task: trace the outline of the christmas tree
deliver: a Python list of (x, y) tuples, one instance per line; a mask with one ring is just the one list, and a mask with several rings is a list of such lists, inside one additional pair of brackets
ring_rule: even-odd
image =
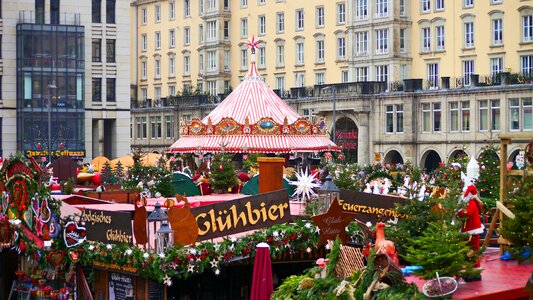
[(499, 195), (500, 166), (500, 161), (498, 155), (498, 149), (492, 143), (482, 148), (479, 158), (480, 172), (480, 177), (476, 185), (480, 193), (481, 199), (486, 205), (488, 209), (494, 207)]
[(211, 174), (210, 183), (215, 191), (226, 192), (230, 188), (237, 185), (237, 179), (235, 175), (235, 170), (230, 155), (224, 154), (223, 153), (215, 155), (211, 164)]
[(425, 279), (435, 278), (438, 271), (439, 276), (448, 276), (452, 277), (457, 276), (461, 277), (466, 276), (472, 276), (477, 272), (473, 270), (473, 265), (477, 258), (477, 254), (467, 245), (468, 239), (459, 231), (460, 225), (452, 225), (443, 221), (431, 222), (420, 237), (408, 239), (409, 243), (407, 250), (406, 260), (414, 265), (423, 267), (414, 273)]
[(117, 183), (115, 184), (122, 185), (124, 177), (125, 177), (125, 171), (123, 165), (119, 160), (115, 167), (114, 173), (116, 180), (117, 178)]
[(110, 162), (106, 162), (102, 167), (101, 176), (102, 183), (105, 185), (112, 185), (116, 184), (117, 180), (115, 176), (109, 163)]

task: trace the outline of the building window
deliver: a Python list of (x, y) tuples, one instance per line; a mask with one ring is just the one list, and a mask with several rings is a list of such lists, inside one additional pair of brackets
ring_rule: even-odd
[(422, 108), (422, 131), (425, 132), (430, 132), (431, 130), (431, 112), (430, 103), (423, 103), (421, 104)]
[(198, 31), (199, 37), (198, 35), (199, 39), (199, 42), (202, 43), (204, 42), (204, 29), (203, 24), (201, 25), (199, 25), (199, 29)]
[(161, 97), (161, 87), (159, 86), (155, 87), (154, 88), (154, 99), (157, 105), (158, 104), (159, 104)]
[(436, 11), (440, 11), (444, 10), (444, 0), (435, 0), (435, 9)]
[(92, 62), (101, 62), (101, 39), (92, 39)]
[(299, 31), (304, 29), (304, 10), (302, 9), (298, 9), (296, 12), (296, 30)]
[(368, 67), (357, 67), (356, 70), (356, 78), (357, 82), (363, 82), (368, 81)]
[(380, 29), (375, 31), (376, 35), (376, 53), (379, 54), (383, 54), (388, 53), (388, 29)]
[(147, 9), (145, 8), (144, 7), (141, 11), (141, 21), (142, 25), (146, 25), (147, 23)]
[(115, 22), (115, 0), (106, 0), (106, 23), (110, 24), (114, 24)]
[(441, 51), (445, 50), (445, 35), (444, 26), (437, 26), (435, 27), (436, 43), (436, 49), (437, 51)]
[(161, 63), (160, 59), (156, 59), (154, 62), (154, 76), (156, 79), (160, 79), (161, 77), (161, 70), (160, 65), (161, 67)]
[(176, 95), (176, 86), (174, 85), (169, 85), (168, 88), (168, 96), (172, 96)]
[(141, 95), (141, 99), (144, 103), (145, 102), (147, 101), (147, 90), (146, 88), (142, 88), (140, 89)]
[(430, 4), (431, 0), (422, 0), (421, 7), (422, 13), (425, 13), (430, 12)]
[(264, 68), (266, 65), (266, 48), (264, 47), (262, 47), (258, 49), (258, 66), (262, 68)]
[(157, 24), (158, 23), (161, 21), (161, 9), (160, 5), (156, 5), (155, 7), (155, 11), (154, 14), (155, 12), (154, 19)]
[(216, 71), (217, 67), (217, 51), (215, 50), (211, 50), (207, 51), (207, 65), (208, 71)]
[(533, 75), (533, 55), (523, 55), (525, 56), (521, 56), (520, 63), (521, 63), (520, 70), (523, 76), (530, 77), (532, 77)]
[(394, 133), (394, 106), (392, 105), (386, 105), (386, 133)]
[(241, 69), (246, 69), (248, 65), (247, 58), (248, 58), (247, 54), (248, 54), (246, 49), (241, 49)]
[(169, 2), (169, 20), (174, 20), (175, 18), (175, 2)]
[(285, 89), (285, 77), (283, 76), (280, 76), (276, 77), (276, 89), (277, 89), (281, 92), (279, 93), (283, 93)]
[(406, 52), (406, 30), (405, 28), (401, 28), (399, 32), (400, 51), (401, 52)]
[(515, 99), (509, 99), (509, 110), (510, 130), (514, 131), (517, 130), (524, 130), (529, 131), (533, 129), (533, 113), (532, 98), (528, 97), (529, 98)]
[(224, 40), (229, 40), (230, 30), (229, 26), (229, 21), (224, 21)]
[(169, 77), (175, 77), (175, 57), (169, 57)]
[(158, 50), (161, 48), (161, 36), (160, 32), (155, 32), (155, 49)]
[(217, 37), (217, 21), (210, 21), (208, 22), (207, 23), (207, 41), (209, 42), (216, 41)]
[(165, 116), (165, 125), (166, 133), (165, 137), (168, 139), (169, 138), (173, 138), (174, 136), (173, 131), (174, 123), (173, 116)]
[(190, 45), (190, 27), (185, 27), (184, 30), (184, 44), (186, 45)]
[(202, 1), (198, 1), (199, 7), (199, 11), (200, 15), (204, 13), (204, 0), (200, 0)]
[(403, 133), (404, 129), (403, 128), (403, 115), (404, 117), (403, 110), (403, 104), (398, 104), (395, 106), (396, 110), (396, 132), (399, 133)]
[(100, 102), (102, 99), (101, 91), (102, 87), (102, 79), (100, 78), (93, 78), (92, 81), (92, 101), (95, 102)]
[(284, 31), (284, 13), (282, 12), (278, 12), (276, 15), (276, 27), (277, 33), (283, 33)]
[(356, 35), (356, 55), (359, 56), (364, 56), (368, 55), (368, 32), (364, 31), (366, 32), (357, 32)]
[(146, 61), (142, 61), (141, 64), (141, 80), (146, 80), (147, 78), (147, 63)]
[(458, 102), (449, 102), (450, 118), (450, 122), (449, 127), (450, 132), (458, 132), (459, 130), (459, 106)]
[(376, 17), (384, 17), (388, 16), (388, 0), (376, 0)]
[(116, 79), (114, 78), (107, 78), (106, 81), (106, 101), (109, 102), (115, 102), (116, 100)]
[(284, 67), (284, 45), (277, 45), (276, 50), (276, 66), (279, 67)]
[(490, 65), (491, 75), (493, 79), (493, 82), (496, 78), (496, 76), (500, 76), (499, 75), (503, 70), (503, 58), (499, 57), (495, 58), (491, 58), (490, 61)]
[(175, 31), (174, 29), (170, 29), (169, 32), (169, 48), (174, 48), (175, 46)]
[(428, 88), (438, 88), (439, 76), (439, 67), (438, 63), (429, 63), (431, 64), (427, 64), (427, 72)]
[(474, 61), (472, 60), (465, 60), (467, 61), (463, 61), (463, 83), (465, 86), (471, 84), (471, 75), (474, 74)]
[(474, 26), (473, 22), (468, 22), (464, 23), (465, 45), (465, 48), (473, 48), (474, 46)]
[(241, 34), (241, 38), (246, 38), (248, 35), (248, 25), (247, 20), (246, 18), (242, 18), (240, 24), (241, 22), (241, 31), (240, 29)]
[(500, 100), (491, 100), (491, 129), (495, 131), (499, 131), (500, 129)]
[(296, 43), (296, 64), (299, 65), (303, 65), (304, 63), (304, 43), (300, 42)]
[(470, 8), (474, 6), (474, 0), (464, 0), (464, 7), (466, 8)]
[(297, 87), (301, 87), (305, 86), (305, 76), (304, 72), (295, 72), (295, 82)]
[(184, 15), (185, 17), (189, 17), (190, 15), (190, 0), (184, 0)]
[(405, 16), (406, 14), (405, 0), (399, 0), (399, 12), (400, 16)]
[(346, 70), (342, 70), (341, 73), (341, 82), (344, 83), (349, 82), (349, 72)]
[(341, 24), (345, 24), (346, 20), (346, 8), (345, 3), (337, 3), (337, 25)]
[(92, 0), (92, 23), (101, 23), (101, 0)]
[(259, 35), (265, 35), (266, 33), (266, 19), (264, 15), (260, 16), (259, 17)]
[(376, 81), (387, 82), (388, 82), (388, 66), (386, 65), (379, 65), (377, 66), (376, 67)]
[(230, 86), (230, 81), (228, 80), (224, 80), (224, 94), (227, 95), (232, 91), (231, 84)]
[(211, 80), (207, 81), (207, 93), (212, 96), (216, 96), (217, 94), (217, 81), (215, 80)]
[(356, 20), (364, 20), (368, 18), (368, 0), (357, 0), (356, 3)]
[(248, 0), (240, 0), (240, 4), (241, 8), (244, 8), (248, 6)]
[(503, 24), (502, 19), (493, 19), (492, 21), (493, 41), (492, 39), (493, 45), (502, 45), (503, 43), (503, 28), (502, 30)]
[(491, 0), (491, 3), (494, 4), (499, 4), (503, 2), (503, 0)]
[(199, 70), (200, 74), (203, 74), (204, 72), (204, 55), (202, 54), (200, 54), (198, 58), (199, 62)]
[(338, 38), (337, 39), (337, 50), (338, 48), (337, 55), (337, 59), (341, 60), (345, 59), (346, 49), (346, 42), (344, 37), (340, 37)]
[(116, 47), (116, 40), (106, 40), (106, 62), (111, 63), (115, 63), (116, 59), (115, 51)]
[(317, 63), (324, 63), (324, 59), (325, 55), (324, 50), (324, 42), (323, 40), (319, 40), (316, 42), (317, 58)]
[(422, 40), (423, 38), (422, 52), (429, 52), (431, 49), (431, 41), (430, 28), (428, 27), (424, 27), (426, 28), (422, 28)]
[(190, 75), (190, 56), (185, 56), (183, 57), (184, 61), (184, 75)]
[(224, 70), (229, 70), (230, 68), (230, 50), (225, 50), (224, 53)]
[(529, 42), (533, 41), (533, 15), (527, 15), (522, 17), (523, 25), (523, 42)]
[(319, 85), (323, 85), (325, 82), (324, 77), (325, 79), (325, 74), (323, 72), (319, 72), (315, 74), (315, 84)]
[(470, 102), (468, 101), (462, 101), (461, 104), (461, 117), (462, 131), (464, 132), (468, 132), (470, 129)]
[(157, 138), (161, 138), (161, 130), (162, 132), (161, 116), (157, 116), (153, 117), (150, 117), (151, 129), (151, 138), (153, 139)]
[(142, 52), (147, 51), (147, 36), (146, 34), (142, 34), (141, 37), (141, 50), (144, 51)]
[(433, 131), (436, 132), (440, 132), (441, 130), (441, 103), (433, 103)]
[(324, 27), (324, 8), (323, 6), (320, 6), (316, 7), (316, 27), (320, 28), (323, 27)]

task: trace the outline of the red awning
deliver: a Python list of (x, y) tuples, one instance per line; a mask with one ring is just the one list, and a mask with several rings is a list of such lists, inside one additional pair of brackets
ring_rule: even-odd
[(176, 153), (211, 152), (215, 153), (224, 151), (229, 152), (285, 153), (294, 152), (311, 152), (334, 151), (340, 151), (341, 149), (325, 136), (317, 135), (313, 136), (309, 135), (234, 135), (230, 136), (210, 135), (202, 135), (198, 136), (183, 136), (167, 149), (167, 153)]

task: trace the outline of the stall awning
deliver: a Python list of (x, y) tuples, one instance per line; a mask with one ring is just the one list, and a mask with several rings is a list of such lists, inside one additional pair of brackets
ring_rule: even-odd
[(215, 153), (224, 151), (228, 152), (271, 153), (310, 152), (335, 151), (341, 151), (340, 147), (336, 146), (330, 139), (325, 136), (315, 135), (241, 135), (230, 135), (226, 136), (216, 135), (203, 135), (201, 136), (183, 136), (167, 149), (167, 153), (177, 153), (210, 152)]

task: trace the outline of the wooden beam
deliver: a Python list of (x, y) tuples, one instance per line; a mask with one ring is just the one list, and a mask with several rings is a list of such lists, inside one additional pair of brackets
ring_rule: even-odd
[(516, 218), (515, 217), (515, 216), (509, 209), (499, 202), (496, 202), (496, 205), (500, 212), (501, 212), (506, 216), (512, 219)]
[(497, 208), (496, 210), (491, 221), (489, 228), (482, 245), (483, 247), (487, 245), (490, 240), (490, 238), (495, 229), (497, 221), (499, 217), (499, 212)]

